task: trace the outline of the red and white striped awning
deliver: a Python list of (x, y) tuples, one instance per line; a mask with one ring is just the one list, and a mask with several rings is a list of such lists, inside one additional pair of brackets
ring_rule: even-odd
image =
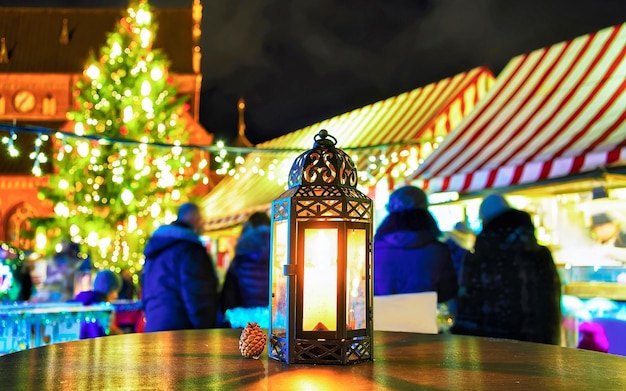
[[(245, 221), (250, 214), (259, 210), (267, 210), (272, 200), (276, 198), (285, 190), (289, 171), (296, 157), (301, 153), (312, 148), (315, 135), (324, 128), (337, 139), (337, 147), (346, 150), (350, 148), (358, 149), (359, 158), (355, 159), (356, 152), (350, 151), (359, 172), (369, 169), (369, 158), (401, 152), (412, 148), (419, 151), (416, 157), (423, 157), (431, 151), (424, 146), (433, 144), (434, 140), (445, 139), (449, 132), (461, 122), (463, 118), (473, 110), (477, 102), (484, 97), (493, 84), (494, 78), (490, 70), (480, 67), (322, 121), (258, 145), (245, 159), (244, 164), (238, 168), (236, 175), (223, 178), (201, 202), (206, 221), (205, 230), (210, 231), (222, 229)], [(377, 171), (373, 174), (382, 176), (386, 174)]]
[(626, 164), (626, 24), (606, 29), (516, 57), (509, 62), (485, 97), (475, 108), (406, 181), (421, 186), (429, 192), (451, 191), (470, 192), (534, 182), (588, 172), (602, 167)]

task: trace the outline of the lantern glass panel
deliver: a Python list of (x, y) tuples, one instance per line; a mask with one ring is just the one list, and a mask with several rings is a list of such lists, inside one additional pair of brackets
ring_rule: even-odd
[(346, 324), (348, 330), (366, 329), (366, 273), (367, 252), (366, 229), (348, 229), (347, 236), (347, 278), (346, 313), (347, 319)]
[(337, 289), (338, 229), (334, 228), (309, 228), (304, 230), (304, 249), (303, 296), (302, 331), (336, 331), (337, 319)]
[(284, 267), (287, 263), (288, 255), (288, 220), (280, 220), (274, 222), (274, 226), (272, 250), (273, 251), (271, 276), (272, 286), (272, 307), (272, 312), (271, 316), (272, 326), (272, 332), (276, 335), (286, 336), (287, 322), (287, 278), (284, 274)]

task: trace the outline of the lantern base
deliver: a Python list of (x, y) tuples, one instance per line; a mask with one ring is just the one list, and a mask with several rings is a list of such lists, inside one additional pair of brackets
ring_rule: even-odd
[(309, 364), (350, 365), (372, 360), (372, 338), (368, 336), (361, 336), (343, 340), (326, 340), (295, 339), (292, 358), (288, 353), (288, 342), (286, 338), (272, 335), (270, 339), (270, 346), (269, 357), (286, 363)]

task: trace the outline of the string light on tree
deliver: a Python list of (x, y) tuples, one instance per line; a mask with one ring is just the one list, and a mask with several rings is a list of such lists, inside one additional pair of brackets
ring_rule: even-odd
[[(91, 255), (95, 267), (116, 269), (129, 268), (132, 273), (138, 271), (143, 261), (141, 253), (148, 236), (156, 226), (167, 222), (164, 216), (172, 217), (173, 213), (165, 214), (166, 210), (174, 211), (182, 195), (187, 195), (196, 182), (203, 179), (191, 164), (197, 151), (180, 147), (186, 144), (187, 136), (181, 117), (185, 108), (185, 98), (178, 96), (173, 80), (168, 74), (169, 63), (162, 51), (152, 47), (157, 31), (150, 5), (144, 0), (131, 0), (125, 16), (119, 21), (114, 31), (108, 34), (106, 44), (91, 58), (74, 90), (75, 106), (66, 116), (74, 125), (74, 136), (56, 132), (54, 171), (48, 184), (40, 190), (44, 197), (54, 202), (55, 218), (45, 222), (58, 236), (69, 235)], [(43, 162), (44, 157), (37, 148), (34, 152), (35, 162)], [(159, 214), (152, 213), (155, 204), (159, 205)], [(50, 240), (51, 246), (57, 241)]]

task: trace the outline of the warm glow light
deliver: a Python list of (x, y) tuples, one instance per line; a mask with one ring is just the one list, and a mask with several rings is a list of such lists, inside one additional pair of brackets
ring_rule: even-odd
[(65, 217), (65, 218), (69, 217), (69, 209), (66, 205), (61, 203), (57, 203), (54, 208), (54, 210), (55, 214), (61, 217)]
[(120, 45), (118, 42), (114, 42), (111, 48), (111, 50), (110, 55), (111, 59), (115, 58), (123, 53)]
[(93, 80), (97, 79), (100, 75), (100, 70), (96, 65), (92, 64), (85, 70), (85, 74)]
[(40, 232), (38, 233), (37, 233), (35, 238), (36, 248), (40, 250), (42, 250), (46, 247), (47, 241), (47, 237), (45, 234), (45, 233)]
[(149, 29), (143, 28), (140, 33), (141, 46), (142, 48), (146, 48), (149, 46), (152, 33), (151, 32)]
[(126, 106), (123, 110), (123, 122), (126, 123), (127, 123), (133, 119), (133, 111), (132, 106)]
[(145, 97), (146, 96), (148, 96), (151, 92), (151, 84), (148, 80), (144, 80), (142, 83), (141, 88), (141, 95)]
[(145, 160), (144, 161), (145, 157), (143, 154), (137, 154), (134, 160), (134, 166), (135, 170), (140, 171), (144, 168)]
[(128, 222), (127, 229), (128, 233), (130, 233), (134, 232), (137, 228), (138, 227), (137, 222), (137, 216), (133, 215), (130, 215), (128, 218)]
[(142, 109), (146, 112), (150, 113), (153, 112), (153, 103), (151, 99), (147, 97), (143, 99), (142, 99), (141, 103)]
[(93, 231), (91, 232), (90, 232), (86, 238), (86, 241), (89, 246), (94, 247), (97, 245), (98, 241), (98, 233)]
[(159, 216), (161, 212), (161, 208), (159, 204), (155, 202), (150, 207), (150, 213), (152, 218), (155, 218)]
[(139, 9), (136, 14), (136, 20), (138, 25), (147, 25), (151, 23), (151, 14), (150, 12), (143, 9)]
[(84, 134), (84, 126), (82, 122), (76, 122), (74, 126), (74, 130), (75, 134), (79, 136), (83, 136)]
[(304, 235), (303, 314), (303, 330), (307, 331), (322, 330), (336, 330), (337, 294), (337, 287), (338, 229), (306, 229)]
[(128, 206), (132, 201), (134, 198), (134, 194), (128, 189), (124, 189), (121, 195), (121, 198), (123, 203)]
[(152, 80), (157, 81), (161, 80), (161, 79), (163, 76), (163, 72), (161, 68), (154, 66), (156, 67), (152, 68), (150, 75), (151, 75)]
[(88, 144), (84, 142), (81, 142), (77, 144), (77, 151), (80, 156), (84, 158), (88, 156), (89, 154), (89, 146)]

